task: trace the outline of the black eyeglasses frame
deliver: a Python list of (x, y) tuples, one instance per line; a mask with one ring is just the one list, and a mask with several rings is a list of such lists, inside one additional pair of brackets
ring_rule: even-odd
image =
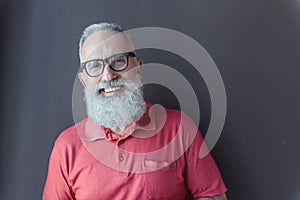
[[(86, 61), (82, 63), (81, 63), (80, 67), (80, 71), (85, 70), (88, 76), (92, 77), (96, 77), (100, 76), (103, 72), (106, 65), (107, 64), (109, 64), (109, 67), (114, 71), (118, 72), (126, 70), (128, 66), (129, 61), (128, 57), (136, 57), (136, 54), (133, 52), (125, 52), (127, 53), (123, 53), (115, 54), (107, 58), (103, 59), (94, 59)], [(100, 61), (102, 62), (104, 67), (103, 68), (101, 72), (97, 75), (93, 75), (89, 74), (88, 70), (86, 68), (86, 64), (92, 61)], [(120, 70), (117, 70), (112, 67), (110, 62), (108, 61), (112, 58), (116, 56), (122, 56), (120, 55), (126, 56), (127, 63), (125, 67)]]

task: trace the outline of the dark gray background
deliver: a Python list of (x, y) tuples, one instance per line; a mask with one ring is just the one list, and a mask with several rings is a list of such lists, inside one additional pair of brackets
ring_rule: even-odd
[[(296, 0), (168, 0), (161, 1), (139, 0), (122, 1), (36, 0), (9, 0), (0, 2), (1, 96), (1, 158), (0, 199), (40, 199), (47, 172), (48, 159), (54, 140), (61, 131), (73, 124), (72, 109), (72, 90), (79, 63), (77, 43), (82, 29), (89, 24), (100, 21), (114, 21), (119, 23), (126, 29), (148, 26), (169, 28), (186, 34), (198, 41), (208, 52), (216, 63), (223, 78), (228, 98), (228, 109), (226, 121), (222, 134), (212, 153), (219, 166), (229, 190), (228, 200), (260, 200), (271, 199), (300, 200), (300, 152), (299, 143), (300, 137), (298, 128), (300, 108), (298, 104), (300, 100), (299, 84), (300, 20), (300, 2)], [(156, 62), (172, 66), (182, 72), (191, 82), (201, 102), (200, 107), (202, 113), (200, 128), (204, 134), (210, 119), (210, 103), (207, 89), (201, 78), (197, 77), (187, 62), (167, 52), (149, 49), (140, 51), (146, 62)], [(170, 107), (178, 107), (174, 101), (157, 95), (157, 91), (165, 91), (163, 87), (154, 85), (146, 87), (146, 95), (154, 101)], [(165, 92), (167, 98), (173, 95), (169, 92)]]

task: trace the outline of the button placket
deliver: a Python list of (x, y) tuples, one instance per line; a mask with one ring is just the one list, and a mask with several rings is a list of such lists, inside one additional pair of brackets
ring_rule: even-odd
[(119, 140), (118, 142), (117, 140), (118, 152), (118, 158), (119, 162), (120, 162), (124, 161), (125, 157), (124, 153), (120, 148), (120, 144), (122, 143), (119, 143), (123, 140)]
[(119, 155), (119, 161), (124, 161), (125, 158), (123, 154), (121, 152)]

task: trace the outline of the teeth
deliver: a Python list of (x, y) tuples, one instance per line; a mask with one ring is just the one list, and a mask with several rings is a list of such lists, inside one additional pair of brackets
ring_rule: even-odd
[(119, 86), (113, 86), (111, 87), (104, 88), (104, 92), (113, 92), (118, 90), (122, 88)]

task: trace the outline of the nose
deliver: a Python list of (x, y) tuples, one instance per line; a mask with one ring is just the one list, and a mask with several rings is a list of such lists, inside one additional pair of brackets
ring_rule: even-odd
[(106, 63), (104, 67), (103, 72), (101, 76), (101, 81), (110, 81), (116, 78), (117, 78), (118, 74), (116, 72), (111, 69), (108, 63)]

